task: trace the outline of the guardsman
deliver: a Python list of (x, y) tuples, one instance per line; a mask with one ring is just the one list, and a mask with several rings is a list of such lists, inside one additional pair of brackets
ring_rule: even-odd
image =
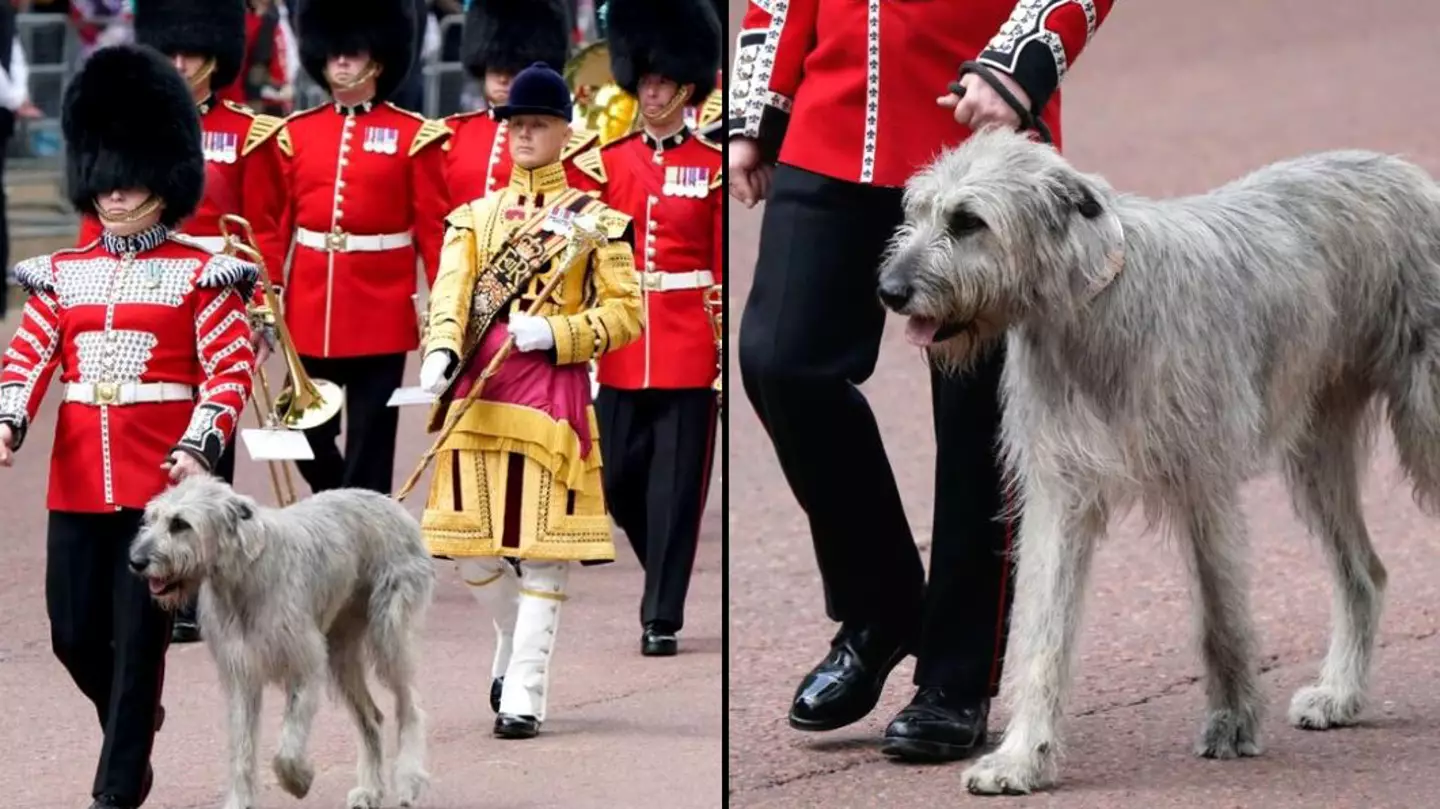
[[(496, 117), (495, 108), (506, 104), (513, 76), (532, 63), (543, 62), (559, 73), (564, 68), (572, 39), (565, 0), (488, 0), (470, 4), (463, 29), (462, 60), (465, 68), (480, 84), (488, 108), (451, 115), (445, 122), (455, 134), (446, 145), (446, 180), (451, 208), (485, 196), (507, 186), (513, 163), (508, 143), (509, 123)], [(597, 134), (576, 130), (561, 155), (570, 186), (584, 190), (595, 189), (588, 176), (576, 168), (574, 161), (578, 155), (598, 149)]]
[[(203, 197), (194, 215), (178, 225), (180, 232), (211, 252), (220, 252), (223, 246), (219, 222), (223, 214), (237, 214), (250, 221), (272, 279), (279, 279), (289, 242), (280, 218), (287, 198), (282, 160), (289, 147), (282, 119), (257, 113), (232, 101), (219, 101), (216, 94), (236, 81), (244, 55), (246, 6), (244, 0), (134, 0), (134, 29), (137, 42), (151, 46), (171, 59), (189, 86), (201, 120), (201, 142), (206, 174)], [(200, 640), (194, 602), (176, 612), (173, 642), (184, 643)], [(230, 442), (214, 473), (233, 485), (237, 444)], [(84, 216), (78, 246), (91, 245), (103, 232), (96, 216)], [(263, 364), (270, 347), (257, 339), (256, 346)], [(263, 303), (263, 290), (256, 288), (255, 304)]]
[[(559, 158), (570, 131), (572, 101), (562, 77), (539, 62), (514, 77), (508, 103), (495, 111), (514, 131), (509, 145), (515, 165), (506, 188), (457, 208), (449, 216), (440, 277), (433, 289), (421, 386), (442, 396), (432, 416), (454, 422), (440, 446), (422, 526), (431, 555), (456, 559), (462, 578), (490, 608), (498, 635), (490, 690), (497, 737), (535, 737), (546, 715), (550, 660), (571, 562), (595, 564), (614, 561), (614, 548), (601, 479), (601, 445), (592, 403), (588, 363), (635, 340), (640, 330), (640, 292), (633, 265), (631, 219), (568, 184)], [(574, 236), (573, 226), (589, 219), (608, 242), (580, 255), (572, 268), (565, 253)], [(479, 379), (511, 337), (514, 351), (500, 358), (493, 377)]]
[[(809, 524), (828, 616), (840, 626), (823, 658), (799, 681), (788, 720), (796, 730), (816, 732), (848, 727), (873, 711), (896, 664), (914, 653), (914, 697), (886, 728), (882, 753), (905, 760), (950, 760), (968, 757), (986, 740), (991, 697), (998, 693), (1009, 623), (1012, 547), (998, 439), (1003, 347), (960, 376), (930, 371), (936, 454), (934, 514), (928, 579), (875, 418), (861, 390), (877, 360), (886, 313), (877, 300), (875, 269), (902, 218), (903, 186), (917, 170), (985, 125), (1047, 127), (1060, 148), (1060, 84), (1111, 14), (1113, 0), (933, 0), (924, 3), (835, 0), (751, 1), (735, 41), (727, 130), (727, 186), (742, 205), (766, 199), (753, 282), (740, 322), (737, 348), (742, 383)], [(834, 461), (838, 436), (843, 442), (844, 462)], [(958, 79), (964, 96), (946, 91)]]
[(402, 383), (407, 353), (419, 347), (420, 325), (415, 305), (417, 260), (430, 284), (436, 276), (447, 208), (442, 147), (450, 133), (443, 124), (401, 109), (385, 99), (400, 86), (410, 66), (415, 21), (411, 0), (307, 0), (299, 14), (301, 66), (314, 81), (328, 88), (334, 101), (292, 115), (286, 120), (294, 151), (289, 161), (290, 213), (296, 244), (285, 294), (286, 316), (296, 349), (308, 375), (343, 387), (346, 398), (346, 443), (343, 455), (338, 446), (339, 418), (308, 432), (315, 459), (296, 464), (314, 492), (346, 486), (388, 493), (391, 489), (399, 412), (387, 402)]
[(174, 584), (141, 578), (130, 571), (128, 547), (139, 532), (147, 503), (173, 481), (214, 470), (235, 432), (250, 389), (254, 362), (247, 306), (259, 273), (255, 266), (202, 249), (172, 230), (199, 205), (206, 176), (199, 117), (186, 82), (163, 55), (145, 46), (119, 45), (96, 50), (65, 89), (62, 117), (69, 200), (79, 213), (99, 217), (103, 232), (87, 245), (21, 261), (13, 274), (31, 295), (0, 372), (0, 467), (12, 466), (57, 370), (63, 390), (55, 424), (47, 503), (46, 596), (53, 652), (94, 708), (104, 735), (92, 789), (93, 809), (133, 809), (144, 803), (155, 777), (149, 759), (164, 712), (160, 705), (171, 622), (155, 597), (176, 598)]
[(705, 300), (707, 290), (722, 283), (724, 228), (723, 155), (718, 145), (696, 134), (685, 122), (685, 107), (691, 99), (706, 97), (712, 90), (721, 54), (718, 19), (706, 0), (610, 0), (608, 16), (612, 69), (619, 85), (638, 99), (643, 128), (602, 148), (600, 161), (582, 159), (579, 164), (603, 184), (603, 200), (634, 218), (645, 324), (638, 341), (599, 359), (597, 411), (606, 443), (604, 473), (606, 496), (615, 521), (624, 530), (645, 571), (641, 648), (644, 655), (675, 655), (713, 462), (718, 404), (715, 390), (718, 348)]

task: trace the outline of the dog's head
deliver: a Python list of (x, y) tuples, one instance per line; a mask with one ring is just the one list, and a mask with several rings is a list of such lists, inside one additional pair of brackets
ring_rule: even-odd
[(260, 551), (249, 527), (259, 508), (253, 499), (239, 494), (217, 477), (193, 476), (160, 494), (147, 505), (140, 531), (129, 548), (129, 565), (134, 574), (147, 578), (152, 598), (165, 609), (175, 609), (192, 598), (199, 585), (227, 556), (237, 554), (252, 560)]
[(1086, 289), (1106, 271), (1106, 257), (1117, 248), (1118, 219), (1110, 209), (1116, 196), (1102, 180), (1076, 171), (1051, 147), (1009, 130), (993, 129), (976, 133), (959, 146), (944, 153), (910, 180), (904, 192), (904, 221), (890, 242), (879, 276), (879, 295), (886, 308), (909, 317), (906, 334), (911, 343), (925, 347), (934, 361), (956, 369), (966, 366), (1011, 325), (1039, 315), (1062, 317), (1079, 306)]

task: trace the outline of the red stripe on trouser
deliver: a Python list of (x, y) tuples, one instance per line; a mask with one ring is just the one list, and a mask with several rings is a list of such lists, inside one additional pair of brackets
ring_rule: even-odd
[(1000, 663), (1006, 640), (1004, 629), (1006, 618), (1005, 606), (1009, 584), (1014, 531), (1014, 522), (1012, 516), (1012, 492), (1010, 486), (1004, 488), (1005, 529), (1004, 556), (1005, 562), (1002, 566), (1003, 572), (998, 601), (996, 631), (989, 685), (992, 696), (998, 692)]

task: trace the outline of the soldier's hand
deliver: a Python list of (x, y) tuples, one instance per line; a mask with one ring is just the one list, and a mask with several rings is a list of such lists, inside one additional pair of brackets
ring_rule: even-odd
[[(1020, 117), (1010, 106), (984, 79), (973, 73), (967, 73), (959, 82), (965, 90), (963, 98), (951, 93), (936, 99), (941, 107), (953, 108), (954, 121), (975, 131), (992, 126), (999, 126), (1017, 129), (1021, 123)], [(1028, 95), (1013, 78), (1001, 71), (993, 70), (996, 77), (1027, 109), (1031, 105)]]
[(438, 395), (445, 387), (447, 373), (453, 361), (453, 355), (448, 351), (441, 349), (430, 352), (425, 358), (420, 371), (420, 387), (427, 392)]
[(12, 467), (14, 457), (12, 448), (14, 436), (11, 427), (7, 425), (0, 424), (0, 467)]
[(731, 138), (727, 144), (729, 184), (729, 189), (732, 196), (748, 208), (752, 208), (767, 197), (774, 168), (772, 164), (762, 162), (758, 144), (751, 138)]
[(273, 353), (273, 349), (271, 333), (267, 328), (263, 330), (256, 330), (252, 335), (252, 348), (256, 354), (256, 362), (257, 366), (263, 365)]
[(549, 349), (554, 346), (554, 335), (548, 322), (540, 317), (521, 314), (512, 314), (508, 320), (509, 331), (515, 340), (515, 347), (520, 351), (524, 352)]
[(186, 452), (174, 451), (162, 465), (162, 469), (168, 470), (171, 481), (178, 482), (195, 475), (203, 475), (207, 473), (203, 465), (193, 456)]

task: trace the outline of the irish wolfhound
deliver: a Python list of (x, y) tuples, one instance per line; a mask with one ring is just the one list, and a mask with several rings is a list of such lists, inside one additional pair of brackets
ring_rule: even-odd
[(384, 792), (381, 716), (367, 685), (367, 656), (380, 679), (394, 694), (399, 743), (392, 786), (401, 806), (413, 806), (426, 784), (424, 715), (416, 704), (414, 636), (432, 597), (435, 573), (416, 521), (397, 502), (377, 493), (353, 489), (324, 492), (280, 510), (261, 507), (214, 477), (193, 477), (156, 497), (147, 507), (143, 527), (129, 551), (132, 570), (148, 579), (156, 602), (173, 610), (198, 590), (202, 635), (216, 662), (229, 704), (230, 790), (226, 809), (254, 809), (258, 726), (263, 686), (277, 683), (287, 694), (281, 738), (273, 766), (282, 788), (298, 798), (307, 795), (315, 773), (306, 756), (310, 729), (328, 676), (350, 711), (361, 735), (357, 785), (347, 796), (352, 809), (379, 807)]
[(1135, 504), (1177, 534), (1198, 585), (1198, 636), (1206, 674), (1207, 709), (1195, 752), (1217, 758), (1258, 755), (1263, 699), (1247, 593), (1245, 524), (1238, 498), (1240, 485), (1278, 458), (1300, 515), (1323, 543), (1335, 579), (1334, 634), (1318, 682), (1295, 693), (1288, 716), (1296, 727), (1318, 729), (1354, 724), (1362, 706), (1387, 576), (1362, 518), (1357, 479), (1383, 402), (1417, 500), (1432, 509), (1440, 492), (1440, 191), (1427, 173), (1397, 158), (1359, 151), (1330, 152), (1277, 163), (1206, 194), (1161, 202), (1115, 192), (1100, 178), (1078, 172), (1050, 148), (1009, 132), (979, 134), (921, 171), (906, 188), (904, 221), (880, 274), (879, 295), (890, 309), (909, 316), (908, 336), (954, 371), (1005, 335), (1003, 443), (1005, 462), (1021, 506), (1009, 723), (1001, 745), (962, 774), (968, 789), (978, 793), (1025, 793), (1058, 780), (1059, 725), (1091, 554), (1112, 517)]

